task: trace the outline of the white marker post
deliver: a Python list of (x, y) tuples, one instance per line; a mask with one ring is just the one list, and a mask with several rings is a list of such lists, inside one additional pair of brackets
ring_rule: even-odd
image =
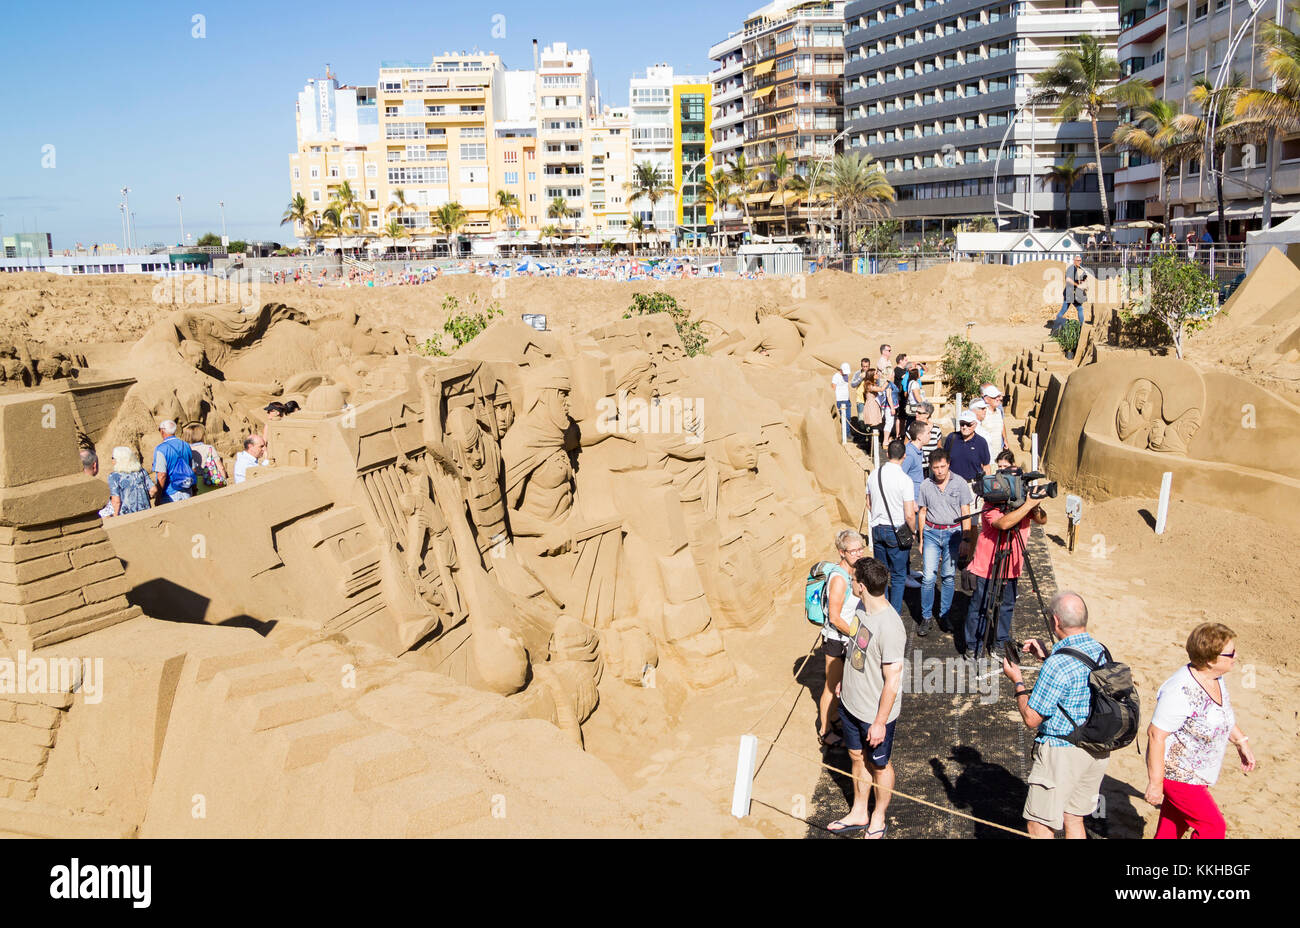
[(1031, 434), (1031, 446), (1032, 464), (1031, 469), (1034, 473), (1039, 471), (1039, 448), (1037, 431)]
[(954, 429), (958, 428), (963, 407), (963, 394), (959, 393), (956, 396), (956, 400), (954, 416)]
[(756, 766), (758, 743), (757, 738), (751, 734), (741, 735), (735, 784), (731, 812), (734, 817), (741, 818), (749, 816), (752, 797), (752, 786)]
[(1166, 472), (1163, 474), (1155, 528), (1155, 534), (1162, 535), (1165, 531), (1172, 484), (1173, 472)]

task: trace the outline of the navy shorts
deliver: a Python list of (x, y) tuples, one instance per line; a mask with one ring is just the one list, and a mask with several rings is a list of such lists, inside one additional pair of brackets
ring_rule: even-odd
[(846, 641), (842, 639), (834, 639), (827, 637), (823, 637), (823, 653), (828, 657), (842, 659), (846, 656)]
[(888, 763), (891, 755), (896, 721), (887, 722), (884, 739), (874, 749), (869, 744), (868, 734), (871, 723), (860, 720), (847, 710), (841, 701), (839, 711), (842, 723), (842, 731), (846, 749), (853, 751), (864, 751), (869, 762), (877, 768), (884, 768)]

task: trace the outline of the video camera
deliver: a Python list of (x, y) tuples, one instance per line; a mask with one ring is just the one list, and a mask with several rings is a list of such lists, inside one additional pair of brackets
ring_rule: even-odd
[(975, 492), (983, 499), (985, 505), (1004, 510), (1013, 510), (1023, 505), (1030, 499), (1056, 498), (1058, 494), (1058, 484), (1053, 482), (1030, 486), (1033, 481), (1045, 479), (1045, 475), (1038, 472), (1023, 473), (1020, 468), (1011, 467), (1001, 470), (993, 474), (982, 477)]

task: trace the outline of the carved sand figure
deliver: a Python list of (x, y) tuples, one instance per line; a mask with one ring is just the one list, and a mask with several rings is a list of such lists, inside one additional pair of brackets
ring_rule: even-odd
[(1190, 407), (1172, 420), (1166, 417), (1166, 400), (1160, 388), (1149, 379), (1139, 378), (1133, 382), (1117, 409), (1116, 426), (1119, 437), (1125, 444), (1157, 452), (1187, 455), (1189, 443), (1199, 427), (1201, 412), (1199, 407)]
[(457, 567), (455, 547), (447, 524), (439, 508), (434, 502), (431, 481), (426, 470), (407, 458), (398, 465), (406, 477), (409, 489), (400, 499), (407, 517), (407, 532), (404, 549), (407, 570), (422, 597), (456, 625), (463, 617), (460, 602), (452, 574)]

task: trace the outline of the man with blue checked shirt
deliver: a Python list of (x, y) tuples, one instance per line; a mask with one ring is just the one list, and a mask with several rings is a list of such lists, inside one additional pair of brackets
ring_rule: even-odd
[(1105, 648), (1087, 632), (1088, 610), (1081, 596), (1072, 592), (1061, 592), (1051, 600), (1052, 630), (1058, 640), (1050, 655), (1038, 639), (1026, 641), (1022, 650), (1044, 660), (1032, 691), (1025, 688), (1020, 667), (1003, 658), (1003, 672), (1015, 686), (1016, 705), (1026, 725), (1037, 730), (1028, 782), (1029, 790), (1023, 813), (1031, 838), (1051, 838), (1064, 827), (1065, 838), (1085, 839), (1084, 818), (1096, 811), (1109, 754), (1097, 754), (1068, 742), (1063, 736), (1073, 733), (1076, 723), (1083, 725), (1091, 710), (1090, 669), (1083, 662), (1065, 654), (1049, 659), (1063, 648), (1073, 648), (1100, 662)]

